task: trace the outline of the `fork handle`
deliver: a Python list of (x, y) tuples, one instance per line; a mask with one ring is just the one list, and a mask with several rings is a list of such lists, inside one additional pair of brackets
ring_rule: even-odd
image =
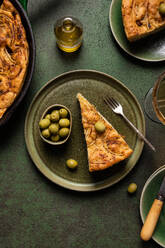
[(122, 113), (123, 118), (127, 121), (132, 128), (139, 136), (142, 140), (146, 142), (146, 145), (147, 143), (149, 147), (154, 151), (156, 151), (154, 147), (144, 136), (132, 123), (133, 122), (129, 122), (131, 121), (123, 114)]

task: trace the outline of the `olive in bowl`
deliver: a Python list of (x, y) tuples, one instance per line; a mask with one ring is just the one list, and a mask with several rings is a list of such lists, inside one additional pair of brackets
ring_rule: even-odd
[(66, 106), (59, 104), (56, 104), (49, 106), (43, 113), (39, 122), (39, 130), (42, 140), (52, 145), (58, 145), (62, 144), (66, 142), (70, 136), (71, 131), (72, 127), (72, 116), (70, 111)]

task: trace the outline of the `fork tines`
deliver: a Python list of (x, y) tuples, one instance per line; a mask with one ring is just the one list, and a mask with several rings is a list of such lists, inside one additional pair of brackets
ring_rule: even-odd
[(106, 104), (112, 108), (116, 108), (119, 104), (113, 97), (106, 96), (105, 98), (104, 96), (104, 100)]

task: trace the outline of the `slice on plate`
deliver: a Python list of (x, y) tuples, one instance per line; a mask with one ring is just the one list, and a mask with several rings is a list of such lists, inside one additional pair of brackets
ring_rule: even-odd
[(165, 8), (165, 1), (161, 0), (122, 0), (122, 15), (123, 23), (127, 39), (130, 41), (135, 41), (149, 35), (162, 29), (165, 28), (165, 13), (163, 13)]
[[(126, 142), (123, 138), (113, 127), (96, 109), (95, 106), (90, 103), (82, 94), (78, 93), (77, 96), (80, 104), (82, 120), (87, 147), (89, 167), (90, 172), (102, 170), (112, 166), (117, 163), (127, 158), (131, 155), (133, 151)], [(105, 127), (105, 131), (103, 128), (100, 133), (96, 129), (95, 123), (100, 123)]]

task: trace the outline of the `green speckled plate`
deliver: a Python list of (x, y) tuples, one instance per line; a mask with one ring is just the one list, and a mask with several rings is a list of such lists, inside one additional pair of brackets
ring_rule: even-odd
[[(160, 187), (162, 180), (165, 175), (165, 165), (156, 170), (148, 179), (147, 182), (146, 182), (141, 195), (140, 204), (140, 213), (143, 223), (144, 223), (146, 217), (154, 200), (156, 197)], [(164, 232), (165, 228), (165, 207), (164, 205), (156, 227), (155, 230), (155, 231), (152, 237), (154, 241), (156, 241), (160, 246), (165, 247), (165, 236)]]
[[(34, 163), (43, 174), (53, 182), (66, 188), (81, 191), (93, 191), (103, 189), (116, 183), (127, 175), (135, 165), (142, 151), (143, 143), (130, 128), (121, 117), (113, 113), (103, 101), (103, 96), (108, 94), (111, 95), (121, 102), (124, 108), (124, 111), (127, 116), (139, 129), (144, 135), (145, 131), (145, 123), (143, 114), (140, 106), (134, 95), (122, 83), (110, 76), (101, 72), (86, 70), (78, 70), (65, 73), (51, 80), (37, 93), (32, 102), (27, 114), (25, 124), (25, 138), (28, 151)], [(100, 111), (125, 138), (128, 143), (134, 150), (133, 154), (126, 160), (105, 171), (91, 174), (88, 170), (88, 166), (86, 146), (81, 121), (81, 117), (79, 104), (76, 98), (78, 92), (82, 93), (87, 99), (97, 107), (98, 111)], [(71, 110), (73, 119), (72, 131), (69, 140), (64, 145), (56, 147), (48, 145), (42, 141), (39, 135), (38, 124), (41, 115), (48, 106), (56, 103), (65, 105)], [(65, 163), (68, 158), (73, 158), (78, 161), (79, 165), (75, 171), (71, 171), (66, 167)]]
[(110, 25), (112, 33), (116, 41), (122, 49), (130, 55), (138, 59), (145, 61), (156, 62), (165, 60), (165, 30), (155, 34), (142, 40), (131, 43), (126, 38), (123, 26), (121, 10), (121, 4), (122, 0), (112, 0), (110, 7), (109, 16)]

